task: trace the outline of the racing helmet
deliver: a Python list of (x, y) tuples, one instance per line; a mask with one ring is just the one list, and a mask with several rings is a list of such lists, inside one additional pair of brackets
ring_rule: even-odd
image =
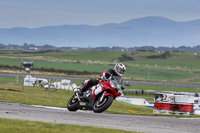
[(123, 75), (126, 70), (126, 66), (125, 65), (121, 63), (117, 63), (114, 68), (115, 73), (119, 76), (123, 76)]

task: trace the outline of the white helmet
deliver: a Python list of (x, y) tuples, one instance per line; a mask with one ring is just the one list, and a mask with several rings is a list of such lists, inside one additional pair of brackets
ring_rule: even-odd
[(121, 63), (117, 63), (114, 68), (114, 70), (118, 76), (123, 76), (124, 72), (126, 71), (126, 66), (125, 65)]

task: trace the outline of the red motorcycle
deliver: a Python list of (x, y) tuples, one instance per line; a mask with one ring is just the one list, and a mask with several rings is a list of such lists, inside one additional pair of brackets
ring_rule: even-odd
[[(108, 79), (100, 79), (99, 83), (96, 85), (90, 88), (88, 91), (84, 92), (83, 91), (83, 96), (80, 96), (79, 93), (80, 89), (82, 89), (83, 85), (79, 87), (78, 88), (76, 84), (72, 84), (72, 89), (73, 87), (74, 94), (70, 99), (67, 104), (67, 107), (69, 111), (77, 111), (78, 109), (83, 110), (92, 110), (96, 113), (100, 113), (104, 111), (108, 108), (109, 108), (115, 98), (119, 96), (123, 95), (122, 88), (122, 78), (118, 76), (112, 76)], [(87, 81), (83, 84), (86, 85)]]

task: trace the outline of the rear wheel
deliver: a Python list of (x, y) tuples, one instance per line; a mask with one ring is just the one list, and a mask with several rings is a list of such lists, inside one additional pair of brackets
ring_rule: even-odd
[(79, 102), (77, 98), (75, 98), (75, 95), (71, 97), (67, 104), (67, 107), (69, 111), (76, 111), (80, 108), (78, 108)]
[(111, 105), (113, 101), (113, 97), (109, 95), (105, 97), (104, 97), (102, 101), (100, 103), (99, 99), (98, 102), (97, 100), (93, 107), (93, 111), (96, 113), (100, 113), (104, 111), (109, 107), (111, 106), (109, 105)]

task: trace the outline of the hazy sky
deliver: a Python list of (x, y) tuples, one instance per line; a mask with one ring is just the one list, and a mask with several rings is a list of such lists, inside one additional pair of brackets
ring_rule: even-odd
[(54, 25), (63, 25), (67, 24), (74, 25), (80, 24), (95, 25), (99, 25), (107, 23), (120, 23), (131, 19), (149, 16), (161, 16), (177, 21), (185, 21), (197, 19), (200, 19), (200, 0), (0, 0), (0, 28), (23, 27), (31, 28), (38, 27)]

